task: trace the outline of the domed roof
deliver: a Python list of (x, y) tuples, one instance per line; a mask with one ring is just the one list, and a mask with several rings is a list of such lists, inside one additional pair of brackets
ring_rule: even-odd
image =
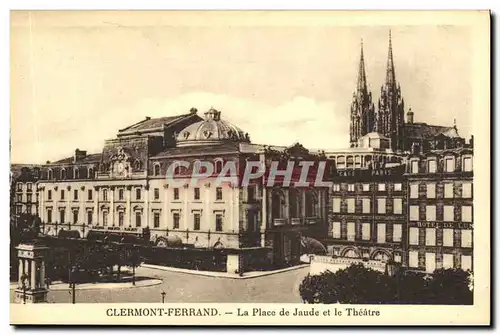
[(206, 119), (192, 124), (183, 129), (177, 136), (177, 145), (180, 146), (197, 145), (214, 144), (218, 144), (230, 141), (233, 142), (244, 142), (249, 143), (250, 141), (248, 133), (243, 132), (241, 129), (230, 123), (220, 119), (221, 112), (211, 108), (210, 110), (204, 113)]

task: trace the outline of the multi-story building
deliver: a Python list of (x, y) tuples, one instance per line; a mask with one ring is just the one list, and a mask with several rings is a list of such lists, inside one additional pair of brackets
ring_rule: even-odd
[(36, 186), (36, 183), (39, 178), (40, 171), (40, 167), (36, 165), (18, 164), (11, 164), (11, 194), (10, 198), (11, 204), (11, 214), (14, 215), (27, 214), (38, 215), (38, 209), (39, 193)]
[[(91, 230), (127, 234), (141, 234), (147, 228), (153, 244), (167, 246), (171, 236), (194, 248), (219, 248), (246, 255), (257, 254), (276, 263), (297, 263), (300, 256), (300, 236), (313, 234), (325, 227), (327, 188), (309, 187), (296, 190), (293, 186), (276, 183), (270, 186), (265, 182), (267, 173), (245, 185), (241, 185), (241, 177), (248, 161), (262, 162), (268, 168), (276, 159), (321, 159), (320, 155), (309, 152), (299, 145), (287, 148), (251, 144), (249, 134), (221, 118), (221, 112), (214, 109), (207, 111), (203, 120), (193, 108), (189, 114), (155, 119), (149, 118), (119, 131), (116, 138), (106, 141), (102, 153), (89, 155), (77, 149), (74, 156), (42, 166), (40, 184), (40, 214), (46, 234), (57, 234), (62, 229), (78, 230), (83, 237)], [(214, 171), (208, 172), (202, 163), (212, 163)], [(219, 174), (227, 177), (220, 183)]]
[(430, 151), (424, 154), (413, 154), (409, 156), (405, 176), (407, 179), (408, 191), (408, 267), (432, 272), (437, 268), (461, 268), (465, 270), (472, 269), (473, 265), (473, 149), (471, 145), (460, 149)]

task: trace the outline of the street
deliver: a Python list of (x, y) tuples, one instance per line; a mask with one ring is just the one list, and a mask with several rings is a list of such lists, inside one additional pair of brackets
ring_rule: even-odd
[[(165, 292), (165, 303), (172, 303), (259, 303), (301, 303), (298, 288), (303, 278), (307, 275), (309, 268), (307, 267), (261, 277), (244, 279), (217, 278), (152, 269), (140, 267), (137, 271), (137, 276), (155, 277), (163, 280), (162, 284), (148, 287), (105, 289), (89, 289), (76, 292), (76, 303), (132, 303), (136, 302), (155, 303), (162, 301), (161, 292)], [(72, 300), (69, 290), (49, 291), (47, 300), (51, 303), (68, 303)], [(14, 291), (11, 289), (11, 302), (14, 298)]]

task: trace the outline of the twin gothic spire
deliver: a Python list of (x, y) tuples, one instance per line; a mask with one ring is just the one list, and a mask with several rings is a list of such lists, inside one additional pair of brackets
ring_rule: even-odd
[(389, 45), (385, 83), (381, 88), (380, 98), (378, 102), (377, 111), (375, 111), (371, 93), (368, 90), (364, 60), (363, 41), (361, 41), (361, 51), (357, 85), (356, 90), (353, 95), (353, 100), (351, 104), (350, 129), (350, 143), (351, 147), (356, 147), (359, 138), (371, 132), (377, 132), (391, 139), (391, 146), (394, 151), (403, 150), (404, 114), (404, 104), (401, 94), (400, 86), (396, 82), (393, 56), (391, 32), (389, 32)]

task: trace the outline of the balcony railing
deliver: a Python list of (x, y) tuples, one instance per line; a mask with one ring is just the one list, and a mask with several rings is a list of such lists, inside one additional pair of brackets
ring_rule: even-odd
[(294, 225), (298, 225), (302, 224), (302, 219), (300, 218), (291, 218), (291, 224)]
[(287, 224), (287, 219), (285, 218), (275, 218), (273, 222), (274, 226), (282, 226)]
[(306, 218), (305, 219), (305, 223), (308, 225), (313, 225), (318, 223), (319, 221), (320, 220), (316, 217), (308, 217)]

